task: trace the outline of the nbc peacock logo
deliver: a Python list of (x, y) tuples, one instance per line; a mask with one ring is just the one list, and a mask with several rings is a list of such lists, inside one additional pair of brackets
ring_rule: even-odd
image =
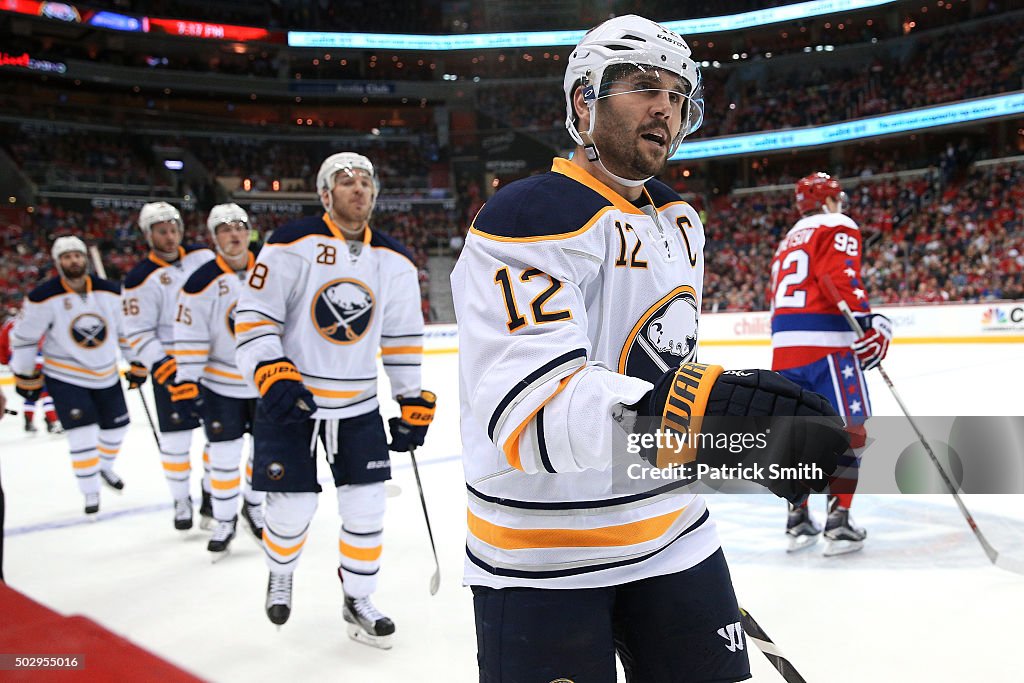
[(982, 319), (982, 325), (1005, 324), (1007, 321), (1007, 317), (1005, 312), (999, 308), (995, 307), (989, 307), (983, 312)]
[(986, 331), (993, 331), (1008, 330), (1017, 331), (1024, 330), (1024, 306), (1015, 306), (1011, 307), (999, 306), (992, 306), (983, 311), (981, 319), (981, 324)]

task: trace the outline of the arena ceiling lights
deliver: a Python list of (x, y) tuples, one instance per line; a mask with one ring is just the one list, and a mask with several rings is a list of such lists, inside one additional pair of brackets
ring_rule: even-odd
[(682, 143), (670, 161), (689, 160), (804, 148), (964, 123), (986, 119), (1024, 114), (1024, 91), (1011, 94), (988, 97), (828, 125), (745, 135), (713, 138)]
[[(436, 35), (288, 31), (287, 40), (290, 47), (311, 48), (388, 49), (422, 51), (448, 51), (504, 48), (504, 49), (576, 45), (586, 32), (585, 30)], [(812, 0), (805, 2), (726, 16), (662, 22), (666, 27), (686, 36), (732, 31), (803, 19), (840, 12), (856, 11), (894, 3), (898, 0)]]

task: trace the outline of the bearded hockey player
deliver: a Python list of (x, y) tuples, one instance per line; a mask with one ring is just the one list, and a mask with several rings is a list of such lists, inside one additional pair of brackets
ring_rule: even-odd
[[(27, 400), (36, 400), (45, 382), (65, 430), (71, 454), (73, 470), (85, 499), (85, 513), (92, 516), (99, 511), (101, 480), (117, 492), (124, 488), (124, 482), (114, 471), (113, 467), (129, 423), (129, 417), (118, 374), (119, 348), (128, 353), (123, 327), (119, 286), (88, 274), (86, 245), (79, 237), (67, 236), (56, 239), (51, 252), (59, 276), (43, 283), (29, 294), (11, 333), (12, 355), (10, 366), (16, 377), (16, 391)], [(41, 374), (36, 368), (37, 346), (45, 334), (42, 346), (43, 365)]]
[(123, 301), (126, 334), (136, 360), (129, 378), (129, 389), (140, 387), (149, 372), (153, 378), (153, 393), (159, 427), (159, 444), (164, 472), (174, 503), (174, 528), (185, 531), (192, 527), (193, 511), (189, 488), (191, 468), (189, 455), (192, 432), (200, 424), (193, 405), (186, 402), (176, 407), (174, 399), (186, 399), (191, 389), (179, 387), (176, 377), (177, 364), (173, 347), (173, 332), (178, 293), (190, 275), (199, 267), (213, 258), (214, 254), (206, 248), (181, 246), (185, 226), (178, 210), (167, 202), (159, 201), (144, 205), (137, 222), (151, 249), (147, 257), (129, 272), (124, 282)]
[[(577, 147), (571, 160), (555, 159), (550, 171), (500, 188), (476, 217), (451, 278), (459, 329), (461, 428), (469, 510), (465, 581), (473, 588), (481, 681), (614, 681), (616, 653), (631, 682), (739, 681), (750, 677), (736, 598), (716, 530), (704, 500), (679, 482), (619, 487), (614, 476), (614, 426), (644, 419), (699, 434), (701, 417), (818, 416), (771, 435), (761, 465), (810, 462), (830, 474), (847, 438), (825, 400), (766, 370), (730, 371), (697, 362), (705, 240), (699, 214), (668, 187), (654, 179), (685, 136), (698, 129), (703, 117), (701, 75), (682, 36), (651, 21), (631, 14), (610, 20), (587, 33), (569, 56), (563, 85), (567, 109), (567, 128)], [(765, 482), (778, 495), (797, 500), (825, 482), (812, 478)], [(716, 454), (701, 449), (678, 464), (703, 464)], [(798, 446), (812, 434), (821, 449), (811, 455)], [(738, 642), (722, 642), (726, 632)]]
[[(322, 443), (333, 475), (340, 518), (338, 573), (344, 593), (343, 615), (353, 639), (381, 648), (389, 647), (395, 624), (372, 604), (381, 557), (386, 480), (390, 479), (389, 449), (404, 452), (421, 445), (434, 412), (434, 394), (420, 389), (423, 323), (417, 270), (404, 248), (388, 237), (372, 230), (368, 223), (380, 188), (372, 163), (362, 155), (346, 152), (328, 156), (317, 173), (316, 184), (324, 210), (322, 216), (297, 220), (276, 230), (260, 253), (239, 300), (236, 325), (238, 366), (261, 393), (254, 424), (255, 453), (253, 481), (256, 489), (267, 491), (263, 536), (269, 575), (266, 605), (267, 617), (278, 626), (288, 620), (291, 611), (292, 579), (318, 500), (315, 453), (318, 441)], [(391, 440), (388, 444), (378, 406), (376, 357), (379, 352), (403, 417), (390, 419)]]

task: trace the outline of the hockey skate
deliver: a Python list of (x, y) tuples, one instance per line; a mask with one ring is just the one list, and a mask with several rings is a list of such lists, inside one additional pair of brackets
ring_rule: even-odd
[(31, 417), (26, 413), (24, 420), (25, 420), (24, 429), (25, 433), (31, 433), (33, 434), (38, 432), (38, 428), (34, 424)]
[(89, 493), (85, 495), (85, 504), (84, 511), (86, 515), (90, 516), (91, 519), (95, 519), (94, 515), (98, 514), (100, 502), (100, 497), (99, 493)]
[(102, 481), (113, 490), (119, 493), (123, 491), (125, 485), (122, 479), (112, 470), (107, 470), (101, 469), (100, 473)]
[(213, 515), (212, 500), (211, 493), (204, 490), (202, 492), (201, 503), (199, 511), (200, 517), (200, 521), (199, 525), (201, 529), (209, 531), (214, 528), (217, 523)]
[(64, 430), (59, 421), (55, 420), (47, 420), (46, 423), (46, 429), (47, 433), (60, 435), (59, 434), (64, 434)]
[(867, 534), (865, 530), (854, 525), (849, 509), (838, 506), (838, 500), (830, 498), (829, 503), (830, 511), (827, 520), (824, 535), (827, 541), (824, 555), (828, 557), (850, 553), (861, 550)]
[(237, 516), (228, 521), (218, 521), (209, 540), (207, 548), (209, 552), (213, 553), (212, 561), (215, 563), (229, 554), (229, 546), (235, 535), (237, 520)]
[(191, 529), (193, 525), (193, 520), (192, 499), (190, 497), (174, 501), (174, 525), (175, 529), (183, 531)]
[(292, 597), (293, 574), (289, 573), (277, 573), (271, 572), (268, 581), (266, 601), (265, 605), (266, 613), (270, 621), (279, 627), (288, 621), (290, 616)]
[(246, 521), (251, 532), (258, 542), (262, 542), (263, 529), (264, 523), (263, 509), (261, 504), (251, 504), (243, 500), (242, 513), (242, 518)]
[(811, 547), (818, 541), (821, 533), (821, 528), (811, 514), (807, 506), (797, 506), (790, 505), (788, 514), (786, 531), (789, 541), (787, 552), (792, 553)]
[(391, 640), (395, 630), (393, 621), (382, 614), (372, 603), (370, 597), (356, 598), (351, 597), (346, 594), (344, 600), (343, 618), (348, 624), (348, 635), (352, 640), (381, 649), (390, 649), (392, 645)]

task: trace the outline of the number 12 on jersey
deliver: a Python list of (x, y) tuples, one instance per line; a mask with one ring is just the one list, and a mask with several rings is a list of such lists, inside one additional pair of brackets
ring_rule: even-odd
[[(809, 256), (804, 250), (800, 249), (789, 252), (782, 260), (773, 262), (771, 277), (771, 284), (773, 295), (772, 301), (773, 309), (784, 308), (802, 308), (806, 305), (807, 291), (798, 287), (806, 281), (809, 271)], [(787, 271), (780, 279), (781, 271)]]
[[(570, 310), (561, 310), (552, 312), (543, 310), (543, 305), (561, 289), (563, 283), (535, 268), (524, 270), (518, 279), (522, 282), (529, 283), (534, 277), (541, 276), (548, 278), (551, 285), (531, 300), (530, 307), (535, 325), (539, 324), (572, 319)], [(493, 280), (501, 289), (508, 318), (507, 325), (509, 332), (513, 332), (529, 324), (519, 309), (514, 291), (512, 277), (507, 266), (498, 270)]]

